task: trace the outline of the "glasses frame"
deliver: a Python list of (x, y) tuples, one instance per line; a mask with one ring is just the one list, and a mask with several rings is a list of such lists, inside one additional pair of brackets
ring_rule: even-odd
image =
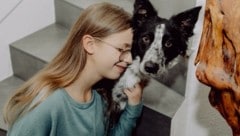
[(122, 58), (130, 54), (131, 54), (131, 49), (125, 49), (117, 47), (114, 45), (101, 39), (102, 38), (94, 37), (93, 38), (105, 44), (105, 45), (109, 45), (107, 46), (111, 47), (116, 50), (120, 53), (119, 59), (121, 60), (121, 58)]

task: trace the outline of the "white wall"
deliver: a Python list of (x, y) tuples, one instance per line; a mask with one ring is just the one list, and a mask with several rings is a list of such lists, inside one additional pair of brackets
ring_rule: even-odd
[[(0, 81), (12, 75), (13, 74), (12, 69), (10, 57), (9, 46), (9, 44), (42, 28), (54, 22), (55, 21), (54, 10), (54, 4), (53, 0), (1, 0), (0, 3)], [(13, 9), (15, 8), (7, 18), (5, 18), (8, 14), (8, 13)]]
[(195, 4), (195, 0), (149, 0), (151, 1), (158, 12), (159, 16), (166, 18), (168, 18), (172, 16), (173, 15), (185, 10), (194, 6)]
[[(232, 134), (231, 130), (224, 119), (217, 110), (213, 108), (210, 104), (208, 100), (208, 96), (210, 88), (200, 83), (197, 79), (195, 75), (196, 66), (194, 66), (194, 61), (196, 56), (199, 43), (201, 36), (203, 22), (204, 12), (204, 7), (203, 7), (200, 14), (199, 20), (196, 25), (195, 30), (195, 35), (192, 42), (193, 43), (192, 48), (193, 46), (194, 51), (189, 61), (188, 70), (187, 82), (185, 99), (183, 103), (174, 117), (172, 121), (172, 125), (171, 136), (231, 136)], [(197, 0), (197, 5), (205, 6), (205, 0)]]

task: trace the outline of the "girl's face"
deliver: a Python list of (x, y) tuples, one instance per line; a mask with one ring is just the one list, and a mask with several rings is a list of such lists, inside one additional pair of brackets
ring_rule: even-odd
[(122, 32), (110, 35), (110, 36), (101, 39), (96, 37), (94, 38), (95, 40), (96, 45), (95, 47), (97, 51), (95, 51), (94, 56), (94, 63), (98, 74), (102, 77), (110, 79), (116, 79), (125, 71), (127, 67), (132, 61), (131, 50), (133, 34), (132, 33), (132, 29), (129, 29)]

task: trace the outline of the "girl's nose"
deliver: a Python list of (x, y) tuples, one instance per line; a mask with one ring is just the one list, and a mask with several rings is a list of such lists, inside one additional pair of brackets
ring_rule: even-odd
[(124, 56), (124, 62), (128, 63), (129, 64), (133, 63), (132, 62), (132, 55), (133, 54), (129, 53), (128, 54)]

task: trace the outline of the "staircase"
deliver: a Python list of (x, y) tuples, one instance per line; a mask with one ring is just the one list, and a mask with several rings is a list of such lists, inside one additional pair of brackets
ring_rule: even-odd
[[(111, 2), (114, 0), (88, 0), (90, 1), (82, 0), (55, 0), (55, 8), (56, 22), (34, 33), (15, 42), (10, 45), (10, 50), (13, 69), (14, 75), (0, 82), (0, 95), (0, 116), (2, 116), (2, 108), (8, 97), (12, 94), (14, 90), (31, 77), (38, 71), (44, 67), (57, 53), (62, 47), (65, 41), (71, 26), (72, 26), (76, 19), (81, 13), (82, 10), (91, 4), (98, 2), (105, 1), (121, 6), (127, 11), (132, 12), (133, 2), (132, 0), (117, 1)], [(173, 86), (174, 90), (167, 86), (154, 79), (153, 78), (149, 86), (145, 88), (144, 93), (143, 99), (144, 103), (144, 108), (142, 116), (139, 121), (137, 127), (135, 131), (135, 135), (140, 136), (170, 136), (171, 120), (184, 99), (183, 94), (185, 93), (179, 93), (178, 88)], [(7, 130), (7, 127), (3, 122), (2, 118), (0, 118), (0, 129)], [(184, 85), (186, 80), (179, 79)], [(182, 87), (184, 88), (179, 90), (184, 90), (185, 86)]]

